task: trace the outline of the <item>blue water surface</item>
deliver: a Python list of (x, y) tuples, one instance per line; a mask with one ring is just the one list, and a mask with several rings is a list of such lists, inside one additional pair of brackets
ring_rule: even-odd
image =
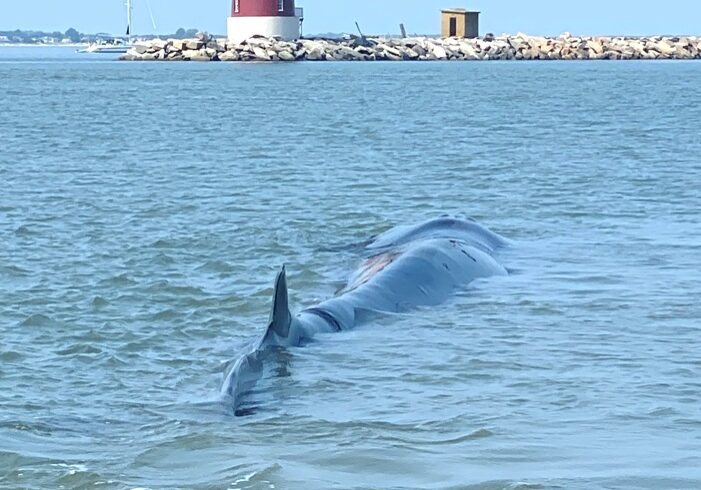
[[(701, 489), (701, 137), (701, 64), (696, 62), (497, 62), (245, 64), (129, 63), (59, 48), (1, 48), (0, 59), (0, 487), (4, 488), (519, 489)], [(500, 258), (511, 275), (478, 282), (444, 306), (377, 320), (353, 331), (323, 336), (307, 346), (281, 353), (252, 396), (257, 406), (248, 417), (236, 417), (218, 398), (224, 367), (246, 343), (261, 335), (267, 323), (274, 274), (286, 262), (294, 310), (333, 296), (361, 258), (352, 245), (398, 224), (414, 223), (443, 214), (471, 216), (515, 242)]]

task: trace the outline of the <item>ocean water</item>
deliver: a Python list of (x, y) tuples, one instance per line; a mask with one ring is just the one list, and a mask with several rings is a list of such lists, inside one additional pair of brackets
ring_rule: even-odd
[[(71, 50), (4, 48), (0, 56), (0, 488), (203, 489), (701, 489), (701, 199), (701, 62), (579, 62), (219, 64), (116, 63), (108, 58), (78, 57)], [(441, 307), (385, 317), (352, 331), (322, 336), (309, 345), (279, 354), (272, 373), (255, 388), (256, 410), (238, 417), (218, 397), (225, 365), (266, 327), (274, 274), (285, 263), (295, 310), (332, 296), (361, 258), (352, 245), (399, 224), (410, 224), (444, 214), (473, 217), (515, 243), (499, 257), (512, 274), (477, 282)]]

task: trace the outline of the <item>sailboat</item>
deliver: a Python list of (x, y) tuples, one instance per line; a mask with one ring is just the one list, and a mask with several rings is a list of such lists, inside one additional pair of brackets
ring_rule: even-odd
[(132, 15), (133, 9), (132, 0), (126, 0), (127, 20), (126, 38), (116, 37), (102, 37), (85, 48), (76, 52), (83, 53), (110, 54), (117, 54), (126, 53), (131, 47), (132, 19)]

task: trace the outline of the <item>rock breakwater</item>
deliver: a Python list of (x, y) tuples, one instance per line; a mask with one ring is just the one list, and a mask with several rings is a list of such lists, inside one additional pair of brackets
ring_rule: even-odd
[(566, 34), (556, 38), (519, 34), (512, 36), (486, 36), (480, 39), (413, 37), (409, 38), (392, 38), (308, 39), (285, 41), (273, 38), (255, 37), (240, 43), (231, 43), (224, 39), (215, 39), (205, 34), (200, 34), (193, 40), (158, 39), (137, 44), (119, 59), (126, 60), (201, 61), (285, 61), (388, 61), (413, 60), (418, 61), (447, 60), (572, 60), (701, 59), (701, 38), (693, 36), (679, 37), (579, 37)]

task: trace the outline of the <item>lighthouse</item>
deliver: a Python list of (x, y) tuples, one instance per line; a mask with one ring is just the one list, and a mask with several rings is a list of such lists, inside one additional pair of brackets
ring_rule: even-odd
[(270, 37), (277, 36), (286, 40), (292, 40), (300, 37), (302, 17), (302, 8), (295, 8), (295, 0), (232, 0), (231, 15), (228, 19), (227, 28), (229, 41), (240, 42), (255, 35)]

